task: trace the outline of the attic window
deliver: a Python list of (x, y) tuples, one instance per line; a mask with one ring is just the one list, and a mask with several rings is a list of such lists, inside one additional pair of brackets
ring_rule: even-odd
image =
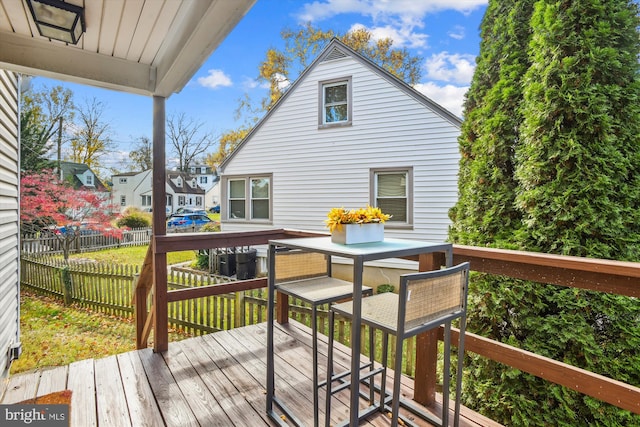
[(182, 187), (182, 181), (181, 177), (178, 177), (176, 180), (176, 186), (178, 187)]
[(351, 77), (346, 78), (319, 82), (319, 127), (329, 127), (339, 125), (351, 125), (352, 102), (351, 97)]

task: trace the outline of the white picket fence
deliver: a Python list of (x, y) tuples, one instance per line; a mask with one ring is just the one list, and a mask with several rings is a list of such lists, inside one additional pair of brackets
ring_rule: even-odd
[[(140, 229), (125, 230), (120, 238), (98, 234), (79, 235), (72, 244), (70, 253), (78, 253), (128, 246), (141, 246), (149, 244), (152, 232), (150, 228), (138, 228)], [(53, 254), (62, 253), (62, 243), (65, 237), (60, 235), (26, 235), (21, 237), (21, 249), (23, 253), (36, 254)]]

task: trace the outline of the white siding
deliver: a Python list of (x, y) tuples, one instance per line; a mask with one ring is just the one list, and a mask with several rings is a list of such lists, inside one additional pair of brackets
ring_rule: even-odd
[[(413, 230), (385, 230), (385, 236), (442, 241), (446, 239), (449, 224), (448, 211), (456, 202), (459, 153), (457, 139), (460, 132), (458, 127), (434, 112), (426, 105), (354, 58), (348, 58), (317, 63), (278, 106), (245, 144), (224, 167), (223, 175), (273, 174), (273, 227), (281, 227), (323, 231), (326, 214), (331, 207), (365, 207), (370, 201), (370, 169), (385, 167), (413, 167), (414, 225)], [(322, 81), (342, 77), (352, 77), (353, 126), (318, 129), (318, 83)], [(223, 222), (223, 230), (266, 228), (264, 225)]]
[(8, 373), (8, 351), (11, 346), (19, 342), (19, 252), (18, 248), (19, 228), (18, 202), (19, 184), (18, 116), (18, 88), (17, 75), (8, 71), (0, 70), (0, 377), (6, 377)]

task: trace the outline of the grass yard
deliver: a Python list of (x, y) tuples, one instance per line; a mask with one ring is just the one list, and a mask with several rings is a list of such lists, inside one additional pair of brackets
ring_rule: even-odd
[[(97, 312), (77, 306), (64, 306), (60, 300), (22, 290), (20, 319), (23, 350), (21, 357), (12, 364), (11, 373), (18, 373), (48, 366), (57, 366), (88, 358), (99, 358), (135, 349), (135, 323), (133, 319), (128, 319)], [(120, 248), (88, 253), (74, 254), (70, 258), (88, 258), (107, 263), (142, 265), (147, 251), (147, 246)], [(168, 254), (168, 264), (174, 264), (196, 260), (196, 251), (182, 251)], [(178, 340), (188, 335), (170, 330), (170, 340)]]
[[(135, 350), (135, 324), (133, 319), (126, 319), (97, 312), (74, 306), (66, 307), (58, 300), (22, 290), (21, 295), (21, 341), (24, 349), (21, 357), (12, 363), (11, 374), (51, 366), (65, 365), (75, 361), (91, 358), (99, 358), (128, 351)], [(182, 339), (188, 335), (170, 330), (170, 341)]]
[[(148, 247), (146, 246), (133, 246), (86, 253), (72, 254), (69, 259), (80, 258), (89, 258), (101, 262), (124, 264), (130, 264), (142, 266)], [(196, 260), (196, 251), (190, 250), (191, 251), (172, 252), (167, 254), (167, 262), (169, 265), (192, 261)]]

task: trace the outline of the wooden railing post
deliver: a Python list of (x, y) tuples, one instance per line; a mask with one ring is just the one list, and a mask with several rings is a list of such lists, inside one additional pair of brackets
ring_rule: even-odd
[(281, 324), (286, 324), (289, 320), (288, 312), (289, 314), (289, 302), (288, 295), (280, 293), (281, 292), (276, 292), (276, 321)]
[(245, 326), (245, 312), (246, 314), (245, 307), (245, 295), (244, 291), (236, 291), (235, 294), (235, 308), (234, 313), (235, 317), (235, 321), (234, 328)]
[[(433, 406), (435, 402), (437, 375), (437, 367), (438, 331), (435, 329), (416, 336), (416, 360), (414, 398), (415, 401), (425, 406)], [(419, 258), (419, 271), (428, 271), (439, 269), (444, 263), (444, 254), (438, 253), (432, 253), (430, 254), (421, 254)]]

